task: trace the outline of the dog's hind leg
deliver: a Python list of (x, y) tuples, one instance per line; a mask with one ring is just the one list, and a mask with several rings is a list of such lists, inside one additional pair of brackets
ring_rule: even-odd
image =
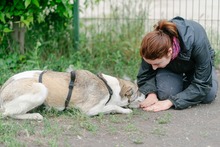
[(16, 119), (29, 120), (27, 119), (32, 120), (43, 120), (43, 116), (41, 114), (37, 113), (25, 113), (27, 114), (14, 115), (10, 116), (13, 118)]
[(44, 103), (45, 100), (48, 92), (46, 87), (43, 84), (39, 83), (33, 83), (32, 88), (24, 94), (17, 97), (10, 101), (3, 104), (4, 111), (3, 113), (3, 117), (9, 116), (10, 117), (18, 119), (29, 119), (40, 120), (44, 118), (38, 113), (26, 113), (29, 111), (39, 106)]

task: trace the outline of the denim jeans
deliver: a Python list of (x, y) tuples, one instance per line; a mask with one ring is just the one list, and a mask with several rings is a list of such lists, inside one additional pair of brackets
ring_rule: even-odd
[[(165, 100), (166, 99), (171, 95), (175, 95), (180, 92), (187, 88), (190, 83), (190, 81), (186, 81), (183, 75), (184, 74), (180, 74), (174, 73), (166, 69), (159, 69), (157, 74), (156, 77), (156, 82), (158, 94), (158, 98), (161, 100)], [(218, 87), (218, 81), (216, 72), (214, 67), (213, 66), (212, 73), (212, 86), (210, 91), (205, 97), (201, 103), (208, 103), (212, 102), (215, 98), (217, 93)]]

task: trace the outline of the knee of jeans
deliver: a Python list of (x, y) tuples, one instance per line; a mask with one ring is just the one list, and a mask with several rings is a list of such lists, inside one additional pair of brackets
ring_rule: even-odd
[(178, 85), (180, 86), (172, 87), (174, 86), (165, 87), (161, 87), (157, 89), (158, 91), (158, 95), (157, 95), (159, 100), (165, 100), (169, 98), (169, 97), (177, 94), (182, 91), (182, 85)]
[(160, 100), (164, 100), (168, 99), (168, 98), (171, 94), (167, 91), (163, 91), (159, 90), (157, 94), (158, 96), (159, 101)]
[(215, 100), (216, 96), (216, 94), (210, 94), (200, 103), (205, 104), (207, 104), (213, 102)]
[(200, 103), (207, 104), (205, 103), (210, 103), (215, 100), (215, 99), (217, 95), (218, 87), (218, 82), (214, 80), (213, 83), (213, 85), (210, 91), (203, 101)]

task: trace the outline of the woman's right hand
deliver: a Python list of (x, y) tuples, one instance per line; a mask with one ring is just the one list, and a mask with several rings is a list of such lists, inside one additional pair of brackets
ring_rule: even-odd
[(152, 93), (148, 94), (148, 95), (145, 100), (140, 103), (140, 108), (146, 108), (153, 105), (157, 102), (158, 102), (158, 99), (156, 94), (155, 93)]

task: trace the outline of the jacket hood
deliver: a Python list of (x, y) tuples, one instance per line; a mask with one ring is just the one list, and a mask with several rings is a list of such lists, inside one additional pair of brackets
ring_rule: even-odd
[(190, 54), (191, 56), (191, 51), (193, 46), (194, 40), (194, 27), (193, 29), (192, 24), (190, 20), (186, 20), (181, 17), (178, 16), (174, 18), (170, 21), (174, 23), (175, 23), (178, 31), (180, 42), (182, 53), (182, 55), (181, 53), (182, 58), (189, 59)]

